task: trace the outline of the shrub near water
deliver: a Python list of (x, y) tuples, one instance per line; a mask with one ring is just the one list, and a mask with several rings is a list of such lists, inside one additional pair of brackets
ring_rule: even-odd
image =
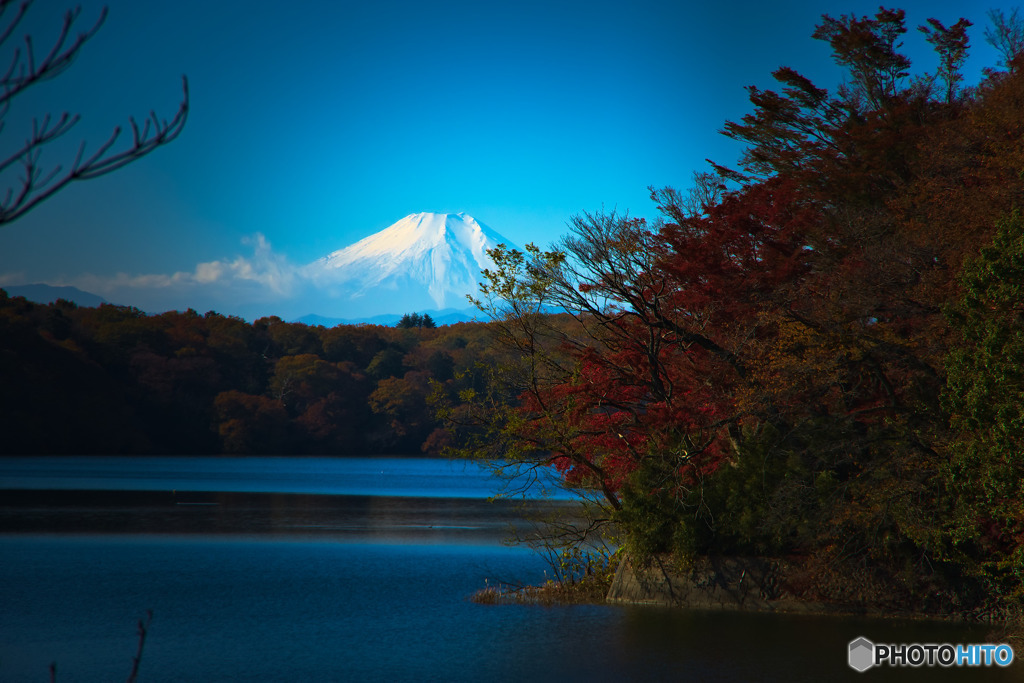
[(559, 553), (559, 560), (552, 564), (557, 576), (538, 586), (522, 586), (506, 584), (489, 585), (473, 594), (470, 599), (474, 602), (482, 604), (538, 604), (543, 605), (597, 603), (604, 602), (612, 583), (621, 555), (604, 556), (584, 553), (578, 548), (571, 548)]

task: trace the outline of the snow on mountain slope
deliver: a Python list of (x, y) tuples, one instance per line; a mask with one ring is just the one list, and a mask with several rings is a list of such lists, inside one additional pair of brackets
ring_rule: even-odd
[(310, 263), (305, 270), (312, 281), (342, 299), (383, 307), (393, 305), (392, 301), (405, 299), (410, 302), (403, 310), (418, 310), (426, 294), (435, 309), (466, 306), (466, 294), (476, 294), (480, 270), (494, 266), (486, 251), (501, 243), (512, 246), (503, 236), (467, 214), (419, 213), (407, 216), (380, 232)]

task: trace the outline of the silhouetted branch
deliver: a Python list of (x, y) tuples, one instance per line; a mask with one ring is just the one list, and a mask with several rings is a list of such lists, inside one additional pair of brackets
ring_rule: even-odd
[[(15, 165), (21, 165), (23, 172), (13, 185), (6, 190), (0, 203), (0, 225), (14, 221), (74, 181), (93, 179), (118, 170), (177, 138), (186, 124), (189, 108), (189, 91), (187, 78), (183, 77), (183, 98), (172, 120), (160, 119), (153, 110), (141, 125), (133, 117), (128, 120), (133, 134), (131, 145), (120, 151), (112, 151), (123, 130), (117, 126), (108, 139), (91, 154), (86, 155), (86, 142), (81, 143), (70, 169), (57, 165), (47, 171), (40, 166), (42, 148), (67, 133), (79, 122), (81, 116), (63, 113), (55, 122), (49, 113), (41, 119), (33, 119), (31, 136), (14, 151), (0, 158), (0, 174)], [(7, 68), (0, 77), (0, 133), (12, 99), (34, 84), (57, 77), (69, 68), (84, 45), (99, 31), (107, 16), (106, 7), (92, 27), (71, 38), (73, 28), (80, 15), (80, 7), (65, 13), (59, 35), (43, 58), (37, 59), (31, 36), (26, 36), (24, 48), (16, 48)], [(0, 47), (10, 39), (31, 5), (33, 0), (23, 0), (11, 20), (0, 28)], [(0, 0), (0, 20), (15, 1)]]
[[(42, 61), (37, 61), (31, 36), (26, 36), (24, 52), (19, 48), (15, 50), (8, 68), (0, 82), (0, 117), (6, 112), (10, 100), (33, 84), (59, 76), (70, 66), (81, 49), (101, 28), (107, 17), (107, 8), (103, 9), (99, 18), (91, 28), (78, 34), (74, 41), (67, 45), (70, 33), (81, 12), (81, 8), (65, 11), (61, 32)], [(25, 0), (19, 7), (18, 13), (0, 34), (0, 47), (9, 39), (26, 14), (33, 0)], [(10, 5), (14, 4), (15, 0), (0, 0), (0, 18)]]

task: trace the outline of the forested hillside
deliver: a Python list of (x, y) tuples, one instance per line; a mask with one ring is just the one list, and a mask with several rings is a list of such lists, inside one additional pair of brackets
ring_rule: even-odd
[(83, 309), (63, 300), (46, 306), (0, 292), (0, 425), (2, 453), (251, 454), (412, 454), (436, 452), (446, 444), (440, 425), (426, 403), (435, 380), (441, 393), (482, 386), (482, 371), (476, 366), (493, 355), (486, 324), (461, 324), (438, 328), (407, 326), (400, 329), (374, 326), (311, 327), (267, 317), (251, 323), (211, 312), (204, 315), (192, 311), (147, 315), (137, 309), (110, 305)]

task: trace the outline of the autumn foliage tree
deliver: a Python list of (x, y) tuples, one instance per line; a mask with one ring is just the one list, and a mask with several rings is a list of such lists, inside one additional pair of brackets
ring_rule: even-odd
[[(827, 42), (848, 80), (832, 94), (789, 67), (775, 71), (779, 91), (748, 88), (753, 111), (722, 131), (747, 146), (738, 168), (697, 175), (691, 191), (652, 190), (660, 218), (651, 222), (617, 214), (584, 214), (573, 219), (568, 236), (548, 249), (496, 250), (477, 305), (493, 319), (514, 360), (495, 370), (491, 395), (466, 397), (479, 407), (480, 446), (498, 444), (516, 462), (556, 468), (571, 488), (598, 494), (627, 549), (642, 556), (658, 552), (760, 554), (789, 557), (813, 580), (802, 584), (807, 597), (940, 611), (1012, 599), (1009, 583), (1022, 573), (1018, 514), (1011, 509), (1022, 480), (1008, 446), (977, 446), (958, 456), (966, 423), (967, 407), (951, 396), (991, 391), (991, 371), (1012, 384), (1015, 355), (1000, 365), (966, 368), (965, 359), (981, 359), (943, 313), (965, 287), (979, 287), (973, 259), (1020, 197), (1021, 75), (1011, 54), (1007, 72), (991, 71), (977, 87), (967, 88), (960, 70), (968, 54), (967, 19), (948, 25), (933, 17), (918, 28), (935, 50), (937, 67), (917, 73), (901, 48), (907, 28), (903, 10), (881, 8), (874, 16), (824, 16), (812, 37)], [(1012, 290), (1003, 288), (1001, 303), (972, 304), (991, 325), (1012, 325)], [(990, 431), (971, 421), (972, 434), (990, 434), (1013, 423), (1013, 389)], [(1005, 579), (988, 598), (975, 589), (996, 571)], [(1004, 234), (986, 254), (1011, 254), (1015, 242)], [(963, 496), (963, 482), (977, 479), (987, 498)], [(984, 549), (998, 548), (998, 564), (976, 565)], [(997, 33), (1012, 45), (1015, 28), (1006, 18)], [(989, 266), (1012, 282), (1012, 260)]]

